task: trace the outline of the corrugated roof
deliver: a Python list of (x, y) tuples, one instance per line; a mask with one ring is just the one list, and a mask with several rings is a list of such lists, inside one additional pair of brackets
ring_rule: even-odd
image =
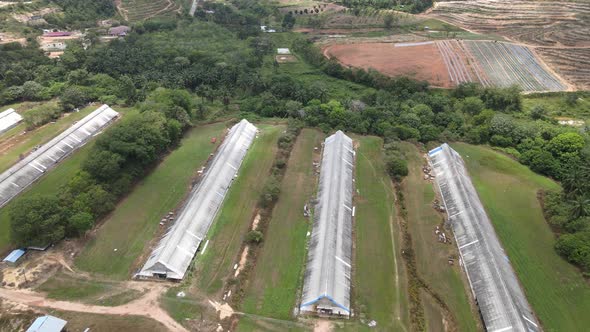
[(497, 237), (491, 222), (487, 215), (469, 176), (461, 156), (448, 145), (444, 144), (439, 147), (430, 151), (428, 155), (435, 174), (436, 181), (438, 185), (460, 254), (463, 267), (467, 274), (469, 283), (478, 305), (487, 331), (526, 331), (530, 332), (541, 331), (537, 321), (506, 255)]
[(61, 319), (50, 315), (45, 315), (47, 316), (38, 317), (33, 323), (27, 330), (26, 332), (61, 332), (67, 324), (67, 321)]
[(23, 190), (60, 162), (71, 153), (85, 144), (89, 140), (112, 122), (119, 114), (107, 105), (104, 105), (99, 108), (41, 147), (33, 152), (6, 171), (0, 174), (0, 207), (2, 207), (15, 197)]
[(24, 118), (13, 109), (11, 108), (0, 113), (0, 134), (1, 134), (7, 131), (15, 126), (24, 119)]
[(325, 140), (323, 151), (318, 196), (318, 202), (315, 207), (313, 228), (310, 241), (300, 309), (304, 311), (315, 312), (319, 310), (331, 310), (333, 314), (350, 316), (350, 308), (351, 268), (352, 260), (352, 221), (353, 173), (354, 153), (352, 139), (339, 131)]
[(13, 250), (7, 257), (3, 259), (3, 262), (14, 263), (18, 261), (25, 253), (26, 251), (22, 249), (15, 249), (17, 250)]
[(193, 190), (187, 202), (182, 209), (174, 225), (162, 239), (145, 264), (138, 276), (150, 277), (164, 274), (167, 278), (179, 280), (183, 278), (200, 244), (205, 237), (239, 169), (244, 158), (256, 135), (257, 128), (246, 120), (243, 120), (231, 128), (199, 184)]

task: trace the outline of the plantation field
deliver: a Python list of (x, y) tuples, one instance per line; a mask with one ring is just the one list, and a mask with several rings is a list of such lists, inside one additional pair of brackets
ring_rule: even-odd
[(159, 17), (172, 16), (180, 12), (181, 6), (174, 0), (122, 0), (119, 7), (120, 12), (127, 20), (132, 22), (144, 20), (155, 17)]
[(536, 174), (517, 162), (488, 148), (460, 143), (455, 143), (452, 147), (461, 154), (464, 159), (475, 186), (486, 210), (491, 219), (500, 240), (524, 288), (528, 299), (546, 331), (583, 331), (590, 325), (590, 317), (586, 312), (590, 306), (590, 287), (577, 269), (558, 256), (554, 250), (555, 237), (544, 219), (541, 208), (536, 196), (539, 189), (557, 189), (558, 185), (549, 179)]
[(483, 33), (495, 33), (532, 45), (558, 46), (562, 45), (569, 46), (590, 46), (590, 4), (585, 1), (566, 1), (520, 0), (510, 1), (509, 5), (504, 5), (493, 0), (469, 0), (467, 1), (453, 1), (437, 2), (428, 16), (435, 17), (461, 27)]
[[(458, 252), (455, 244), (446, 244), (438, 242), (435, 230), (438, 225), (442, 229), (443, 217), (432, 206), (435, 196), (433, 184), (423, 179), (422, 167), (424, 163), (424, 157), (416, 147), (408, 142), (403, 144), (404, 149), (408, 163), (409, 175), (404, 179), (403, 188), (407, 211), (408, 228), (411, 235), (415, 254), (418, 273), (430, 288), (440, 296), (451, 312), (455, 323), (459, 331), (473, 331), (478, 330), (477, 312), (472, 309), (469, 298), (470, 294), (465, 277), (458, 263)], [(426, 322), (430, 331), (436, 331), (438, 326), (444, 325), (442, 321), (443, 315), (440, 306), (429, 296), (422, 296), (425, 309)], [(455, 263), (451, 266), (448, 262), (448, 257), (453, 257)], [(447, 236), (452, 236), (451, 232), (445, 231)]]
[[(256, 265), (249, 276), (249, 283), (246, 287), (243, 303), (240, 310), (245, 312), (279, 319), (288, 320), (293, 318), (293, 310), (299, 301), (298, 297), (306, 254), (307, 232), (310, 228), (310, 221), (303, 216), (303, 206), (314, 198), (317, 180), (312, 162), (320, 159), (319, 150), (314, 152), (314, 147), (320, 147), (324, 137), (321, 132), (311, 129), (303, 129), (294, 145), (281, 186), (281, 194), (273, 210), (272, 218), (265, 234), (262, 248), (257, 258)], [(240, 320), (240, 327), (248, 325), (246, 321)]]
[[(0, 136), (0, 172), (7, 170), (15, 163), (20, 160), (20, 156), (28, 154), (37, 145), (41, 145), (47, 142), (96, 109), (100, 105), (93, 105), (82, 109), (78, 112), (67, 113), (63, 116), (53, 123), (49, 123), (44, 125), (39, 128), (32, 130), (22, 134), (26, 127), (24, 121)], [(26, 110), (26, 112), (34, 112), (36, 108)], [(16, 111), (23, 114), (17, 106)]]
[(525, 91), (561, 91), (568, 88), (556, 76), (551, 73), (541, 63), (528, 47), (519, 45), (494, 41), (470, 41), (440, 40), (436, 41), (406, 42), (394, 44), (390, 43), (348, 43), (328, 45), (324, 47), (324, 55), (328, 57), (335, 57), (345, 66), (377, 70), (389, 76), (408, 76), (418, 80), (428, 81), (432, 86), (450, 88), (466, 82), (477, 82), (485, 86), (507, 87), (513, 85), (518, 85)]
[(189, 191), (191, 182), (196, 173), (204, 164), (217, 145), (210, 142), (211, 137), (223, 138), (225, 125), (221, 123), (196, 127), (190, 131), (182, 141), (180, 146), (166, 157), (147, 177), (136, 186), (129, 196), (125, 198), (97, 231), (96, 235), (87, 245), (76, 259), (76, 266), (83, 270), (97, 273), (117, 279), (126, 279), (137, 268), (144, 263), (136, 261), (143, 251), (147, 251), (146, 245), (153, 240), (159, 226), (159, 222), (163, 215), (176, 208)]
[(54, 195), (60, 186), (66, 183), (79, 171), (81, 163), (86, 159), (93, 145), (93, 141), (78, 150), (72, 155), (57, 166), (45, 175), (36, 183), (31, 186), (12, 201), (0, 209), (0, 252), (4, 252), (8, 250), (10, 246), (10, 223), (9, 212), (15, 200), (26, 197), (31, 197), (35, 195)]
[(200, 291), (209, 295), (218, 293), (221, 289), (226, 277), (233, 273), (234, 260), (238, 255), (245, 236), (249, 229), (254, 218), (255, 208), (278, 149), (277, 142), (281, 132), (286, 128), (282, 125), (256, 125), (261, 131), (248, 152), (239, 171), (239, 174), (226, 195), (222, 208), (207, 235), (209, 242), (204, 252), (198, 254), (195, 260), (195, 268), (192, 284)]
[(590, 90), (590, 48), (547, 48), (539, 47), (535, 49), (539, 55), (543, 58), (561, 75), (572, 84), (576, 85), (579, 89)]
[[(385, 331), (409, 331), (409, 320), (406, 278), (401, 256), (401, 232), (396, 217), (396, 211), (394, 205), (394, 190), (390, 179), (385, 170), (385, 166), (382, 156), (382, 139), (377, 137), (365, 137), (355, 136), (359, 144), (357, 151), (355, 169), (355, 186), (358, 191), (355, 200), (356, 213), (354, 222), (355, 246), (353, 272), (353, 306), (356, 316), (365, 320), (375, 320), (379, 329)], [(371, 329), (357, 321), (356, 326), (350, 330)]]

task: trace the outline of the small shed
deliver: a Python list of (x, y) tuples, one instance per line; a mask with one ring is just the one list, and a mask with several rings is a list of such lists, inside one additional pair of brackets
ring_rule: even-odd
[(290, 48), (278, 48), (277, 50), (277, 54), (282, 55), (287, 55), (291, 54), (290, 50), (288, 49)]
[(3, 259), (3, 262), (5, 262), (9, 264), (16, 265), (18, 261), (26, 252), (24, 249), (17, 249), (15, 250), (14, 250), (7, 256)]
[(113, 27), (109, 29), (108, 34), (112, 36), (126, 36), (127, 34), (131, 29), (131, 28), (127, 26), (121, 25), (122, 26)]
[(47, 316), (38, 317), (33, 323), (25, 332), (62, 332), (67, 324), (67, 321), (61, 319), (50, 315), (45, 315)]

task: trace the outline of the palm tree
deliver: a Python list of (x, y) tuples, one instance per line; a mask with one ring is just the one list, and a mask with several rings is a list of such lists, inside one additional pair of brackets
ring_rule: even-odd
[(570, 201), (571, 208), (570, 213), (572, 219), (577, 219), (586, 216), (590, 216), (590, 197), (586, 196), (579, 195)]

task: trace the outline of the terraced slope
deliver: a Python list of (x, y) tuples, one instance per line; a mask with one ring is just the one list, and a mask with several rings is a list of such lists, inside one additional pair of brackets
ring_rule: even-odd
[(160, 17), (173, 16), (181, 11), (181, 6), (173, 0), (121, 0), (121, 4), (119, 5), (119, 9), (122, 15), (128, 20), (132, 22), (139, 21), (155, 17)]
[(590, 48), (570, 48), (564, 49), (539, 47), (536, 50), (538, 54), (542, 57), (563, 77), (571, 83), (582, 89), (590, 89)]

